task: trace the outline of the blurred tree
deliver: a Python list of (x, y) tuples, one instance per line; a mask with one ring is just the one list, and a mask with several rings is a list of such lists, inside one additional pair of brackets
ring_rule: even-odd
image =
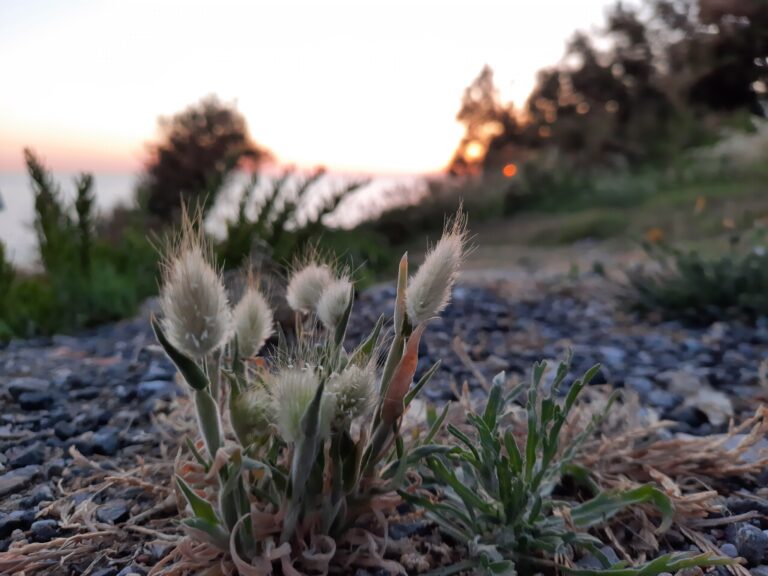
[(228, 178), (238, 166), (247, 163), (254, 166), (271, 156), (267, 150), (254, 143), (249, 134), (245, 119), (234, 106), (220, 102), (216, 96), (209, 96), (172, 117), (159, 119), (160, 141), (150, 147), (150, 159), (146, 166), (145, 175), (139, 189), (140, 202), (150, 214), (157, 216), (164, 223), (175, 221), (182, 201), (186, 203), (199, 205), (205, 213), (214, 203), (217, 194)]
[(524, 141), (523, 124), (519, 121), (517, 113), (512, 104), (503, 104), (493, 78), (493, 71), (487, 64), (475, 79), (465, 90), (457, 120), (465, 126), (465, 133), (449, 165), (449, 172), (454, 175), (466, 175), (477, 174), (483, 166), (489, 163), (503, 163), (503, 158), (509, 154), (507, 149), (511, 147), (517, 148)]
[[(633, 164), (668, 159), (672, 154), (711, 139), (723, 113), (742, 110), (765, 117), (768, 86), (768, 2), (761, 0), (647, 0), (645, 4), (634, 8), (618, 2), (608, 11), (605, 29), (594, 35), (577, 32), (567, 45), (565, 56), (559, 63), (541, 71), (522, 114), (500, 100), (493, 82), (493, 72), (486, 66), (465, 92), (458, 118), (465, 126), (465, 133), (448, 168), (451, 174), (495, 173), (535, 151), (545, 149), (556, 152), (580, 170), (589, 170), (589, 166), (616, 162)], [(503, 175), (515, 175), (516, 169)]]

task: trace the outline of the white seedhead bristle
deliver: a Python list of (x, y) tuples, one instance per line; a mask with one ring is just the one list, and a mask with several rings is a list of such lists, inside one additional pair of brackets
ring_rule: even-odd
[(341, 278), (335, 280), (323, 290), (322, 294), (317, 304), (316, 312), (317, 316), (326, 328), (331, 331), (336, 328), (348, 307), (352, 296), (353, 284), (346, 278)]
[(446, 229), (438, 243), (429, 251), (423, 263), (410, 281), (406, 293), (406, 306), (408, 317), (414, 326), (438, 315), (449, 303), (452, 289), (463, 261), (467, 239), (466, 218), (460, 210)]
[[(271, 407), (276, 426), (280, 435), (285, 442), (292, 443), (302, 438), (301, 422), (303, 417), (316, 394), (320, 384), (319, 379), (315, 372), (309, 369), (286, 368), (273, 375), (270, 379), (269, 387), (271, 395)], [(330, 428), (330, 421), (334, 412), (334, 403), (332, 395), (324, 393), (320, 413), (320, 429), (323, 436), (327, 435)]]
[(225, 289), (220, 276), (206, 258), (203, 248), (198, 244), (187, 241), (182, 243), (177, 253), (169, 259), (165, 266), (163, 286), (161, 290), (160, 302), (163, 315), (163, 327), (169, 339), (179, 350), (194, 358), (201, 358), (221, 347), (228, 339), (231, 333), (231, 313)]
[(233, 314), (239, 352), (244, 356), (252, 356), (259, 352), (268, 338), (274, 333), (274, 315), (266, 299), (259, 290), (253, 287), (248, 287), (244, 293), (240, 301), (235, 308)]
[(267, 390), (261, 386), (251, 386), (241, 393), (234, 402), (232, 409), (232, 421), (239, 439), (246, 446), (254, 442), (268, 433), (272, 420), (271, 399)]
[(329, 392), (335, 396), (335, 423), (340, 424), (369, 413), (376, 403), (375, 372), (371, 367), (363, 367), (352, 365), (346, 368), (341, 374), (334, 374), (329, 380)]
[(292, 309), (303, 313), (307, 313), (315, 309), (325, 288), (334, 282), (334, 276), (329, 266), (322, 264), (311, 263), (292, 274), (286, 292), (287, 300)]

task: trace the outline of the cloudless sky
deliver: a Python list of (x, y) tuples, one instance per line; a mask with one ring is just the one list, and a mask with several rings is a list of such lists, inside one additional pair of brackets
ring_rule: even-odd
[(503, 95), (521, 105), (533, 86), (536, 70), (560, 60), (566, 40), (577, 28), (589, 30), (603, 22), (607, 0), (438, 0), (326, 2), (210, 0), (0, 0), (0, 170), (22, 169), (22, 146), (33, 146), (56, 170), (139, 170), (147, 143), (156, 133), (157, 116), (173, 114), (211, 92), (236, 103), (246, 117), (254, 139), (272, 150), (279, 161), (306, 166), (321, 164), (337, 170), (408, 173), (440, 170), (448, 161), (463, 131), (455, 119), (463, 91), (486, 63), (492, 66)]

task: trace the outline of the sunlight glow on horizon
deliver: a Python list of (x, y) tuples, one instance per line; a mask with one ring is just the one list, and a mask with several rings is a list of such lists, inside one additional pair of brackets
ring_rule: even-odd
[(56, 170), (139, 171), (146, 156), (146, 146), (157, 134), (157, 117), (171, 115), (211, 93), (225, 102), (236, 102), (255, 140), (272, 151), (279, 162), (304, 167), (322, 165), (337, 171), (384, 173), (438, 172), (447, 164), (464, 131), (455, 119), (463, 91), (487, 62), (494, 70), (503, 95), (521, 105), (532, 87), (537, 69), (558, 61), (568, 37), (578, 28), (588, 29), (601, 22), (607, 0), (472, 1), (454, 2), (438, 0), (334, 2), (202, 2), (126, 0), (120, 2), (32, 0), (0, 0), (0, 59), (4, 89), (0, 93), (0, 171), (23, 169), (22, 147), (31, 146)]

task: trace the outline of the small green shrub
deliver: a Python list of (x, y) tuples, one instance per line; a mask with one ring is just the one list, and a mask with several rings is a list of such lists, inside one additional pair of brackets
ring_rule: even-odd
[(0, 242), (0, 342), (11, 338), (12, 332), (8, 320), (9, 309), (11, 308), (9, 296), (16, 276), (15, 270), (11, 262), (6, 258), (5, 247), (4, 243)]
[(628, 281), (622, 300), (630, 309), (643, 314), (657, 314), (663, 318), (680, 319), (693, 323), (708, 323), (725, 318), (739, 318), (749, 321), (768, 313), (768, 254), (760, 244), (748, 249), (738, 246), (734, 238), (734, 244), (728, 252), (720, 256), (706, 256), (695, 250), (682, 250), (663, 245), (645, 246), (651, 258), (651, 269), (647, 266), (637, 268), (628, 272)]
[(0, 254), (0, 340), (7, 340), (13, 337), (29, 337), (69, 331), (123, 318), (134, 313), (140, 303), (156, 290), (155, 274), (157, 255), (144, 233), (134, 227), (123, 228), (118, 239), (112, 243), (98, 235), (92, 175), (80, 174), (74, 181), (76, 195), (72, 206), (65, 205), (60, 188), (50, 172), (31, 150), (25, 149), (24, 154), (34, 196), (35, 223), (42, 273), (13, 276), (4, 255)]
[(627, 217), (621, 214), (613, 212), (597, 212), (575, 216), (557, 225), (546, 228), (536, 235), (534, 242), (547, 245), (569, 244), (584, 240), (605, 240), (617, 237), (626, 232), (627, 226)]
[[(318, 241), (326, 248), (326, 237), (343, 235), (343, 231), (329, 231), (323, 223), (323, 218), (333, 213), (343, 200), (366, 185), (366, 181), (354, 181), (331, 192), (318, 207), (309, 213), (308, 201), (313, 191), (318, 192), (318, 186), (325, 174), (324, 169), (318, 169), (308, 176), (302, 176), (290, 171), (272, 180), (263, 191), (259, 189), (260, 177), (256, 173), (243, 190), (236, 217), (228, 221), (226, 236), (216, 247), (216, 252), (227, 269), (237, 268), (248, 259), (254, 249), (278, 262), (289, 262), (305, 250), (309, 241)], [(355, 255), (363, 255), (358, 243)], [(377, 256), (375, 249), (372, 254), (375, 260)], [(262, 192), (254, 198), (257, 191)], [(352, 239), (347, 235), (346, 240)]]
[[(671, 525), (674, 509), (669, 497), (651, 484), (621, 492), (603, 492), (590, 479), (589, 471), (576, 466), (573, 461), (581, 442), (593, 432), (595, 420), (566, 446), (562, 445), (560, 435), (582, 389), (599, 370), (597, 365), (572, 384), (562, 403), (558, 399), (558, 392), (568, 372), (568, 361), (559, 365), (548, 395), (542, 396), (541, 391), (546, 365), (538, 362), (533, 369), (531, 383), (507, 390), (504, 372), (495, 378), (483, 413), (469, 413), (466, 420), (473, 432), (449, 424), (448, 431), (453, 437), (454, 445), (448, 453), (429, 455), (426, 463), (432, 475), (423, 475), (424, 486), (438, 489), (442, 497), (402, 494), (404, 498), (425, 509), (445, 534), (467, 548), (470, 558), (435, 574), (450, 574), (463, 570), (484, 574), (531, 574), (558, 557), (572, 562), (577, 549), (594, 554), (603, 565), (603, 570), (580, 570), (561, 566), (567, 573), (648, 576), (665, 572), (673, 573), (682, 568), (721, 562), (706, 555), (664, 555), (642, 566), (630, 567), (623, 562), (612, 566), (598, 549), (602, 542), (589, 532), (590, 528), (602, 525), (630, 506), (648, 504), (655, 506), (661, 517), (659, 533)], [(593, 492), (587, 501), (565, 500), (554, 492), (562, 479), (569, 475), (581, 480), (582, 489)], [(524, 435), (519, 434), (509, 420), (511, 403), (525, 392), (526, 430)]]

